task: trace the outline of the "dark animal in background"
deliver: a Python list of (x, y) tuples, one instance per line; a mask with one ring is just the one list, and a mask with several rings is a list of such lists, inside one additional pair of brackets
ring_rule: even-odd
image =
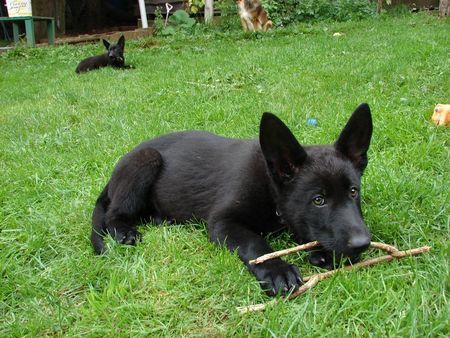
[(264, 113), (260, 123), (259, 141), (226, 138), (199, 131), (190, 131), (171, 133), (140, 144), (120, 160), (113, 172), (110, 180), (97, 200), (93, 215), (93, 226), (91, 238), (95, 252), (99, 254), (105, 251), (103, 236), (109, 233), (119, 243), (135, 245), (139, 236), (135, 225), (147, 220), (183, 223), (193, 218), (206, 220), (210, 240), (225, 245), (232, 251), (236, 250), (239, 256), (269, 295), (285, 294), (291, 289), (296, 289), (301, 283), (301, 276), (297, 267), (278, 258), (258, 265), (249, 265), (247, 261), (273, 251), (261, 235), (286, 229), (290, 231), (296, 241), (302, 243), (317, 240), (321, 243), (320, 249), (310, 252), (310, 263), (331, 269), (343, 256), (355, 261), (370, 244), (370, 235), (362, 217), (360, 205), (360, 178), (368, 162), (367, 154), (372, 134), (372, 121), (369, 106), (363, 103), (355, 110), (335, 143), (331, 145), (301, 146), (288, 128), (281, 120), (271, 113)]
[(125, 66), (124, 52), (125, 42), (125, 37), (122, 35), (116, 44), (110, 44), (107, 40), (103, 39), (103, 43), (107, 50), (105, 54), (90, 57), (83, 60), (79, 63), (76, 69), (76, 73), (80, 73), (85, 72), (96, 69), (109, 66), (117, 68), (129, 68), (129, 66)]

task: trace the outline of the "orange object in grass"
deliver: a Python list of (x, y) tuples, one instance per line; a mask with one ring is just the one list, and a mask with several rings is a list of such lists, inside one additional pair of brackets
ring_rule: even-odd
[(434, 112), (431, 119), (436, 125), (445, 126), (450, 123), (450, 104), (437, 104), (434, 110)]

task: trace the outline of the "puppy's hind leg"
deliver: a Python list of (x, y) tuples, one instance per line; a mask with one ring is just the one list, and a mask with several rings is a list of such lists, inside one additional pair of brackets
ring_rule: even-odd
[(122, 159), (114, 171), (109, 184), (108, 194), (111, 201), (105, 216), (105, 224), (107, 232), (111, 234), (116, 241), (122, 244), (135, 245), (139, 236), (135, 225), (139, 222), (142, 215), (148, 213), (152, 207), (150, 203), (151, 189), (153, 184), (159, 173), (162, 162), (161, 154), (155, 149), (148, 147), (134, 150)]
[(108, 196), (108, 184), (102, 192), (98, 198), (94, 209), (92, 219), (92, 223), (91, 242), (95, 252), (98, 254), (104, 253), (104, 244), (103, 237), (105, 234), (105, 215), (108, 207), (110, 203)]

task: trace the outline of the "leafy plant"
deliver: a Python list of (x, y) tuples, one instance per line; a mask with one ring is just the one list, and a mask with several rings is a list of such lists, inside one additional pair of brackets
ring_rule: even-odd
[(190, 12), (194, 14), (198, 13), (199, 10), (205, 6), (205, 0), (189, 0), (188, 4)]
[(155, 35), (173, 35), (179, 32), (186, 32), (192, 30), (196, 23), (195, 19), (191, 18), (188, 13), (184, 10), (177, 10), (169, 17), (168, 21), (169, 25), (165, 26), (164, 20), (162, 16), (159, 6), (155, 11)]
[(220, 25), (223, 30), (230, 30), (239, 27), (239, 17), (237, 12), (237, 8), (235, 0), (219, 0), (215, 2), (216, 9), (217, 7), (220, 12), (220, 17), (221, 21)]
[(195, 24), (195, 19), (191, 18), (187, 12), (183, 10), (178, 10), (174, 12), (174, 14), (170, 17), (169, 18), (169, 22), (175, 26), (188, 29), (193, 27)]
[(280, 0), (263, 0), (263, 4), (271, 19), (277, 27), (296, 22), (324, 20), (329, 19), (339, 21), (345, 21), (359, 19), (375, 15), (376, 7), (372, 1), (368, 0)]
[(154, 26), (154, 34), (156, 35), (160, 35), (162, 32), (164, 28), (164, 19), (162, 15), (161, 8), (160, 6), (156, 7), (154, 15), (155, 15)]

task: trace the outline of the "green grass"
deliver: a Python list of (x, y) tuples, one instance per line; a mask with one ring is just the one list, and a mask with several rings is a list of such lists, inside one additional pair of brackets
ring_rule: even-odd
[[(73, 72), (80, 59), (103, 50), (100, 44), (36, 49), (18, 49), (0, 56), (0, 336), (212, 336), (295, 337), (304, 336), (448, 336), (448, 304), (449, 130), (429, 123), (435, 103), (450, 103), (449, 20), (440, 20), (424, 14), (336, 24), (326, 23), (275, 30), (265, 35), (207, 32), (193, 36), (127, 42), (126, 60), (137, 68), (127, 71), (105, 69), (78, 76)], [(368, 102), (373, 110), (374, 130), (369, 166), (363, 179), (363, 210), (374, 239), (405, 248), (432, 245), (431, 253), (355, 272), (343, 273), (320, 283), (311, 291), (290, 302), (277, 304), (263, 312), (239, 316), (234, 307), (269, 300), (236, 256), (208, 242), (204, 224), (194, 223), (176, 227), (143, 226), (143, 241), (136, 247), (119, 246), (109, 241), (110, 251), (101, 258), (93, 255), (89, 240), (90, 220), (94, 202), (119, 158), (142, 140), (175, 130), (201, 129), (233, 137), (256, 137), (262, 111), (272, 111), (282, 118), (304, 144), (333, 142), (354, 108), (361, 102)], [(318, 270), (308, 264), (304, 253), (286, 258), (300, 266), (304, 276)], [(295, 244), (286, 236), (269, 239), (277, 250)], [(318, 118), (319, 125), (313, 128), (305, 124), (308, 117)], [(332, 37), (335, 31), (345, 32), (346, 36)], [(366, 257), (379, 255), (371, 250)]]

